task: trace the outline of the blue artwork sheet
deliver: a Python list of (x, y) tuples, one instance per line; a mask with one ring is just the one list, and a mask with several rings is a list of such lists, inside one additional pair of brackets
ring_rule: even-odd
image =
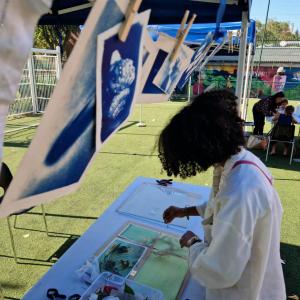
[[(180, 49), (179, 54), (180, 58), (174, 66), (171, 66), (171, 73), (170, 71), (169, 56), (175, 46), (176, 40), (168, 35), (161, 33), (157, 41), (153, 42), (151, 38), (145, 42), (145, 46), (149, 53), (143, 65), (142, 84), (142, 90), (141, 94), (138, 98), (138, 103), (151, 103), (167, 101), (168, 100), (173, 89), (173, 85), (170, 80), (175, 80), (177, 84), (177, 79), (179, 79), (181, 74), (187, 66), (188, 61), (185, 57), (189, 58), (194, 54), (192, 50), (185, 46)], [(170, 77), (164, 76), (162, 86), (159, 87), (154, 81), (157, 75), (162, 72), (164, 68), (164, 72), (170, 72)]]
[(81, 179), (93, 158), (96, 148), (96, 69), (97, 35), (111, 28), (122, 21), (129, 2), (128, 0), (99, 0), (96, 1), (76, 44), (65, 66), (37, 132), (29, 148), (20, 165), (18, 170), (0, 207), (0, 217), (6, 216), (18, 210), (28, 208), (54, 199), (77, 189)]
[(188, 80), (192, 74), (203, 60), (204, 60), (208, 52), (212, 46), (214, 42), (213, 37), (213, 33), (208, 33), (208, 34), (205, 40), (201, 46), (196, 50), (189, 63), (189, 65), (182, 75), (177, 85), (179, 89), (183, 89), (186, 84)]
[(100, 149), (102, 144), (113, 132), (117, 130), (120, 126), (128, 117), (136, 97), (140, 93), (141, 74), (141, 70), (143, 54), (143, 37), (147, 27), (150, 11), (137, 15), (125, 42), (121, 42), (118, 37), (120, 26), (118, 25), (98, 36), (97, 63), (97, 149)]
[[(173, 50), (169, 51), (168, 56), (165, 60), (162, 66), (154, 78), (153, 83), (166, 94), (170, 95), (172, 93), (181, 77), (183, 73), (188, 66), (193, 55), (194, 55), (194, 51), (188, 47), (182, 44), (176, 58), (171, 62), (169, 58)], [(164, 34), (159, 38), (163, 40)], [(178, 41), (174, 40), (174, 44)]]

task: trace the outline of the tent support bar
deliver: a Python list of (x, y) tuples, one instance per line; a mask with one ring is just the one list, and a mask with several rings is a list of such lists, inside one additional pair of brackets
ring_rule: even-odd
[(93, 3), (88, 3), (80, 5), (79, 5), (72, 7), (64, 9), (58, 11), (58, 14), (61, 15), (77, 11), (85, 9), (90, 8), (93, 6)]
[(251, 62), (251, 58), (253, 47), (253, 43), (249, 43), (248, 48), (247, 61), (246, 70), (244, 87), (243, 96), (243, 104), (242, 113), (242, 117), (244, 120), (246, 116), (247, 98), (249, 82), (249, 76), (251, 76), (250, 71)]
[(244, 11), (242, 15), (242, 23), (241, 34), (240, 45), (238, 63), (237, 78), (236, 89), (236, 93), (238, 104), (238, 108), (239, 114), (241, 111), (241, 106), (243, 90), (243, 84), (245, 72), (246, 47), (248, 32), (248, 12)]

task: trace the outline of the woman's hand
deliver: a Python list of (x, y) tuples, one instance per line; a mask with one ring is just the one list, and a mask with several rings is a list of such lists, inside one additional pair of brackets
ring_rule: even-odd
[(180, 241), (179, 241), (182, 248), (185, 247), (189, 247), (194, 243), (197, 241), (201, 241), (200, 240), (193, 232), (189, 231), (188, 231), (181, 237)]
[(166, 224), (167, 224), (173, 221), (173, 219), (177, 218), (181, 218), (186, 216), (184, 212), (185, 212), (185, 208), (181, 208), (173, 206), (171, 206), (165, 210), (163, 214), (163, 219)]

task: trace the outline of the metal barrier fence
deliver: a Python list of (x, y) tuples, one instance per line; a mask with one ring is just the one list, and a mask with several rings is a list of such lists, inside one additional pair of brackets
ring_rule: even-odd
[(32, 49), (32, 52), (25, 65), (15, 100), (9, 107), (9, 115), (14, 116), (31, 113), (39, 113), (44, 111), (51, 97), (53, 91), (61, 72), (61, 59), (59, 46), (55, 50), (37, 49)]

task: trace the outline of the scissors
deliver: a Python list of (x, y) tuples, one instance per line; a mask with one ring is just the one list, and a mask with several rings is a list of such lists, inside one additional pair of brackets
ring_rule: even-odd
[(57, 289), (53, 288), (51, 288), (47, 290), (47, 298), (54, 300), (59, 299), (77, 300), (79, 300), (81, 296), (78, 294), (74, 294), (70, 296), (67, 299), (67, 296), (63, 294), (60, 294)]
[(173, 179), (162, 179), (160, 180), (156, 180), (157, 184), (163, 186), (167, 186), (172, 184)]

